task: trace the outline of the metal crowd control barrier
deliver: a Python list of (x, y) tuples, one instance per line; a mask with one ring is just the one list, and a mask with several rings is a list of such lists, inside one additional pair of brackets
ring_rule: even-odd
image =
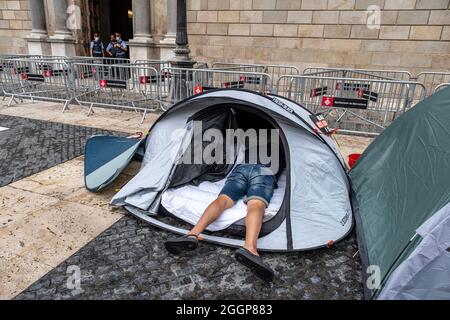
[(256, 72), (265, 73), (270, 75), (275, 84), (282, 75), (298, 75), (301, 73), (297, 67), (288, 65), (280, 65), (248, 64), (237, 63), (221, 62), (217, 62), (212, 65), (213, 69), (218, 69), (239, 71)]
[(17, 59), (29, 59), (41, 57), (38, 55), (16, 54), (4, 54), (0, 55), (0, 80), (1, 78), (0, 87), (0, 95), (3, 96), (3, 102), (6, 98), (5, 94), (4, 89), (8, 84), (8, 77), (6, 71), (9, 68), (10, 64), (10, 60)]
[(71, 70), (67, 64), (63, 62), (45, 61), (30, 59), (16, 59), (14, 60), (2, 60), (2, 89), (5, 95), (10, 98), (8, 106), (15, 102), (17, 103), (17, 98), (34, 100), (63, 102), (67, 106), (71, 100), (72, 94)]
[(399, 116), (425, 97), (425, 87), (418, 82), (380, 79), (347, 78), (339, 77), (325, 77), (313, 75), (304, 75), (300, 76), (282, 76), (277, 83), (278, 93), (303, 105), (316, 114), (322, 114), (327, 120), (330, 126), (342, 132), (354, 134), (373, 135), (379, 134)]
[(69, 64), (78, 62), (81, 63), (106, 64), (132, 64), (130, 59), (123, 58), (101, 57), (76, 56), (71, 57), (61, 56), (38, 56), (32, 59), (50, 61), (64, 62)]
[(14, 82), (18, 82), (10, 75), (14, 72), (10, 69), (14, 69), (14, 64), (11, 62), (9, 57), (3, 56), (0, 59), (0, 88), (1, 92), (0, 93), (3, 97), (3, 101), (5, 100), (6, 96), (6, 92), (10, 91), (10, 86), (14, 86)]
[(412, 76), (408, 71), (396, 70), (365, 69), (336, 68), (320, 67), (310, 67), (303, 70), (303, 75), (310, 75), (332, 77), (353, 78), (376, 79), (399, 80), (407, 81), (411, 80)]
[(160, 96), (161, 80), (160, 73), (154, 68), (144, 66), (124, 64), (107, 64), (73, 63), (74, 87), (74, 100), (80, 104), (89, 106), (89, 110), (88, 115), (90, 115), (94, 106), (110, 107), (117, 108), (134, 110), (143, 112), (141, 124), (143, 122), (148, 111), (157, 110), (160, 106)]
[(214, 63), (212, 67), (212, 69), (219, 70), (238, 71), (237, 72), (241, 71), (244, 72), (259, 72), (264, 73), (265, 69), (265, 67), (264, 66), (256, 65), (250, 65), (236, 64), (218, 63)]
[(448, 87), (450, 87), (450, 83), (443, 83), (439, 85), (434, 89), (434, 93), (438, 92), (439, 91)]
[(4, 55), (0, 55), (0, 59), (28, 59), (32, 58), (41, 57), (40, 55), (36, 55), (20, 54), (2, 54)]
[[(170, 68), (172, 66), (171, 65), (170, 61), (166, 60), (137, 60), (132, 64), (137, 65), (143, 65), (157, 69), (159, 71), (161, 71), (166, 68)], [(207, 63), (203, 62), (196, 62), (193, 67), (195, 69), (204, 69), (208, 68), (208, 67)]]
[(157, 60), (137, 60), (132, 64), (138, 66), (150, 67), (155, 69), (160, 72), (164, 69), (170, 67), (170, 63), (169, 61)]
[(169, 106), (186, 98), (207, 91), (220, 88), (235, 88), (251, 90), (264, 94), (272, 90), (272, 80), (271, 76), (265, 73), (214, 69), (192, 69), (166, 68), (162, 70), (161, 87), (162, 100), (164, 100), (163, 107), (164, 111)]
[(417, 81), (425, 85), (427, 92), (427, 96), (431, 95), (435, 92), (436, 92), (438, 88), (442, 84), (449, 83), (450, 81), (450, 72), (422, 72), (417, 75)]

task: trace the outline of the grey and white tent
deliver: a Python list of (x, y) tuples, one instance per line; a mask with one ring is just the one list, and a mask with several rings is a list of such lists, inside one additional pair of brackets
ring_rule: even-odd
[[(318, 131), (311, 113), (297, 104), (279, 96), (263, 96), (250, 91), (229, 89), (211, 91), (198, 96), (191, 97), (175, 105), (161, 116), (152, 127), (147, 138), (141, 170), (112, 200), (113, 205), (123, 206), (133, 215), (155, 226), (180, 234), (186, 234), (192, 224), (196, 222), (206, 207), (218, 194), (233, 165), (190, 165), (181, 163), (182, 155), (192, 148), (193, 138), (195, 134), (194, 121), (202, 121), (202, 131), (211, 128), (220, 130), (241, 128), (270, 129), (279, 129), (286, 165), (278, 182), (279, 186), (267, 211), (258, 245), (261, 251), (297, 251), (325, 247), (344, 238), (351, 231), (353, 221), (350, 197), (350, 188), (344, 162), (333, 139)], [(235, 247), (242, 246), (245, 230), (246, 206), (239, 202), (211, 226), (203, 237), (206, 241)]]

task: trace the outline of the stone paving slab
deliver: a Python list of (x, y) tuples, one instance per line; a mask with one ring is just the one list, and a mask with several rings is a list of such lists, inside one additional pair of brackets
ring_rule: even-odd
[(27, 102), (7, 107), (5, 102), (0, 102), (0, 114), (61, 123), (90, 127), (114, 131), (131, 133), (140, 132), (146, 133), (149, 129), (152, 123), (159, 117), (160, 113), (147, 113), (144, 123), (140, 124), (142, 115), (141, 113), (132, 111), (102, 108), (94, 108), (95, 113), (87, 117), (88, 108), (84, 106), (71, 105), (69, 110), (62, 114), (62, 104), (47, 102), (41, 102), (35, 103)]

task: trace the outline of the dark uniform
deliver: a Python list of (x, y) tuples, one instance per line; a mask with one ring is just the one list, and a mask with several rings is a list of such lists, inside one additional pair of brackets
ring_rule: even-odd
[[(124, 64), (126, 63), (127, 55), (127, 50), (126, 52), (127, 47), (126, 42), (121, 39), (116, 39), (112, 41), (111, 41), (108, 46), (106, 50), (106, 51), (111, 53), (113, 58), (120, 59), (116, 61), (112, 61), (111, 64)], [(127, 70), (119, 68), (114, 68), (113, 66), (113, 76), (122, 80), (125, 80), (129, 78), (129, 70)]]
[(95, 41), (95, 40), (91, 42), (90, 47), (92, 51), (93, 57), (103, 58), (104, 47), (103, 43), (100, 41)]
[[(126, 59), (127, 53), (126, 51), (125, 51), (127, 47), (126, 42), (121, 39), (119, 40), (117, 40), (110, 42), (106, 50), (106, 51), (111, 52), (113, 58)], [(116, 46), (117, 43), (120, 46)]]

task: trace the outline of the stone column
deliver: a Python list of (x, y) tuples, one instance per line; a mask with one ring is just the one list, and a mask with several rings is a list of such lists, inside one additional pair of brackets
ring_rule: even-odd
[(174, 54), (173, 50), (175, 47), (176, 40), (177, 18), (177, 0), (167, 0), (167, 32), (164, 38), (161, 42), (161, 59), (165, 60), (174, 59)]
[(53, 7), (49, 10), (53, 10), (55, 17), (55, 30), (54, 35), (50, 37), (49, 41), (51, 42), (52, 52), (54, 56), (76, 56), (75, 44), (75, 40), (70, 29), (67, 28), (69, 23), (74, 25), (74, 28), (81, 23), (80, 19), (81, 19), (80, 15), (79, 8), (75, 6), (71, 7), (70, 17), (68, 10), (67, 0), (53, 0), (51, 3)]
[(48, 42), (48, 37), (45, 12), (44, 0), (29, 0), (29, 5), (31, 13), (32, 24), (32, 28), (31, 33), (27, 36), (28, 46), (28, 50), (29, 54), (36, 55), (51, 55), (51, 48)]
[(167, 0), (167, 32), (163, 41), (161, 42), (166, 43), (176, 44), (175, 43), (176, 38), (177, 18), (177, 0)]
[(133, 39), (129, 40), (130, 54), (131, 61), (151, 59), (150, 47), (153, 42), (152, 35), (151, 36), (150, 0), (133, 0), (132, 3), (134, 28), (134, 32)]

